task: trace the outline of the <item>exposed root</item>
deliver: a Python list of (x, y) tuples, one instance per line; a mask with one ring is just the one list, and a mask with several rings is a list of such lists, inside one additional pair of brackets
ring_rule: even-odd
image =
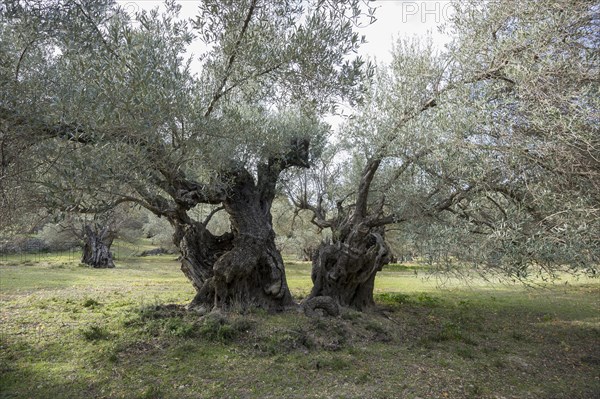
[(339, 315), (340, 311), (338, 303), (332, 298), (328, 296), (318, 296), (305, 300), (301, 305), (302, 309), (307, 316), (312, 317), (317, 317), (321, 315), (325, 315), (333, 317), (337, 317)]

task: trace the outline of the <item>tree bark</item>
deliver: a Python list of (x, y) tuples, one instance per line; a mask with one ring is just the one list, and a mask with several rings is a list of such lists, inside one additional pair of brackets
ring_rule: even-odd
[[(287, 284), (283, 259), (275, 244), (275, 235), (272, 224), (271, 208), (276, 192), (275, 188), (281, 172), (291, 166), (308, 167), (308, 157), (309, 141), (304, 139), (292, 139), (287, 153), (271, 157), (258, 164), (255, 177), (243, 166), (233, 164), (208, 184), (201, 184), (187, 179), (181, 170), (159, 170), (164, 179), (157, 179), (161, 187), (172, 198), (173, 202), (144, 191), (139, 192), (145, 200), (138, 202), (159, 216), (166, 216), (175, 229), (174, 243), (181, 251), (182, 270), (196, 289), (196, 295), (190, 304), (191, 308), (233, 308), (243, 309), (253, 306), (277, 310), (294, 304)], [(204, 222), (194, 221), (187, 212), (199, 203), (219, 205), (228, 213), (231, 225), (231, 231), (220, 236), (213, 235), (206, 227), (216, 210), (212, 211)]]
[(220, 236), (215, 236), (207, 229), (205, 225), (199, 222), (194, 222), (190, 220), (188, 223), (176, 223), (174, 242), (181, 252), (181, 269), (186, 276), (192, 283), (197, 293), (190, 306), (195, 307), (203, 306), (210, 310), (214, 304), (215, 290), (215, 285), (214, 281), (215, 277), (213, 269), (214, 265), (218, 259), (233, 248), (233, 236), (230, 232)]
[(321, 242), (312, 263), (312, 280), (314, 285), (309, 298), (326, 296), (330, 297), (340, 305), (363, 310), (374, 305), (373, 292), (375, 279), (377, 272), (381, 271), (384, 265), (390, 262), (391, 253), (388, 246), (383, 237), (383, 228), (363, 231), (355, 227), (347, 236), (333, 242)]
[(81, 262), (96, 268), (114, 268), (115, 266), (110, 248), (112, 244), (113, 237), (107, 225), (101, 229), (98, 226), (86, 225), (84, 227), (84, 238), (85, 242), (83, 248), (83, 252)]

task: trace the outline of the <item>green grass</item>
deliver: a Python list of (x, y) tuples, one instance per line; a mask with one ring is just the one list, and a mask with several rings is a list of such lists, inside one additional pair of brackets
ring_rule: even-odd
[[(297, 312), (270, 314), (257, 309), (244, 314), (212, 314), (203, 317), (183, 310), (195, 293), (172, 255), (139, 258), (121, 255), (115, 269), (96, 270), (79, 266), (78, 257), (65, 253), (26, 259), (5, 256), (0, 263), (0, 398), (368, 398), (593, 398), (600, 392), (600, 283), (593, 279), (566, 280), (561, 284), (535, 290), (520, 285), (494, 284), (473, 278), (467, 286), (461, 281), (426, 279), (412, 269), (393, 267), (384, 269), (376, 283), (377, 310), (369, 313), (346, 311), (337, 318), (310, 319)], [(286, 259), (289, 287), (297, 299), (306, 296), (311, 289), (310, 264)]]

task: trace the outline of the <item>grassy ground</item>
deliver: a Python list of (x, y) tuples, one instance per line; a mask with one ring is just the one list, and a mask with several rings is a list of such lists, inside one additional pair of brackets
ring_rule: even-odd
[[(213, 314), (203, 317), (185, 312), (183, 306), (194, 294), (173, 256), (135, 258), (124, 248), (117, 269), (96, 270), (80, 267), (76, 255), (68, 254), (27, 258), (17, 256), (0, 258), (0, 398), (454, 398), (596, 398), (600, 393), (600, 284), (593, 280), (580, 280), (535, 291), (519, 286), (476, 283), (468, 288), (456, 281), (448, 281), (441, 290), (437, 285), (397, 266), (381, 273), (376, 286), (378, 310), (368, 313), (347, 311), (337, 318), (309, 319), (299, 313), (267, 314), (259, 309), (242, 315)], [(307, 263), (287, 262), (289, 286), (298, 299), (310, 291), (310, 268)]]

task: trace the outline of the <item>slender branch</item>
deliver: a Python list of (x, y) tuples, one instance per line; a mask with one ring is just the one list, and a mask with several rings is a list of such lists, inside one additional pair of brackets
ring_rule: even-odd
[(18, 81), (18, 79), (20, 71), (21, 64), (25, 56), (31, 45), (33, 45), (36, 39), (32, 39), (31, 41), (27, 43), (20, 56), (15, 69), (15, 81)]
[(213, 111), (216, 104), (225, 93), (224, 89), (230, 76), (237, 54), (250, 23), (256, 7), (258, 0), (252, 0), (241, 30), (228, 61), (225, 71), (225, 74), (219, 86), (215, 91), (207, 110), (204, 115), (206, 119)]
[(290, 196), (290, 198), (295, 207), (300, 210), (306, 210), (311, 211), (313, 215), (310, 222), (320, 229), (330, 228), (335, 225), (335, 220), (328, 220), (324, 211), (321, 206), (315, 206), (309, 203), (306, 198), (300, 199)]
[[(263, 76), (280, 68), (284, 64), (282, 62), (255, 74), (246, 76), (247, 77), (242, 78), (235, 82), (226, 89), (225, 88), (220, 96), (221, 97), (225, 95), (235, 88), (252, 79), (255, 79), (259, 77)], [(209, 115), (204, 115), (207, 116)]]
[[(84, 16), (88, 22), (94, 29), (97, 35), (101, 41), (108, 52), (115, 58), (120, 61), (122, 61), (121, 56), (110, 46), (104, 37), (98, 26), (92, 18), (78, 2), (75, 2), (77, 7)], [(133, 68), (126, 62), (123, 63), (130, 72)]]
[(355, 194), (354, 190), (336, 202), (336, 207), (340, 215), (344, 213), (343, 203), (349, 198)]

